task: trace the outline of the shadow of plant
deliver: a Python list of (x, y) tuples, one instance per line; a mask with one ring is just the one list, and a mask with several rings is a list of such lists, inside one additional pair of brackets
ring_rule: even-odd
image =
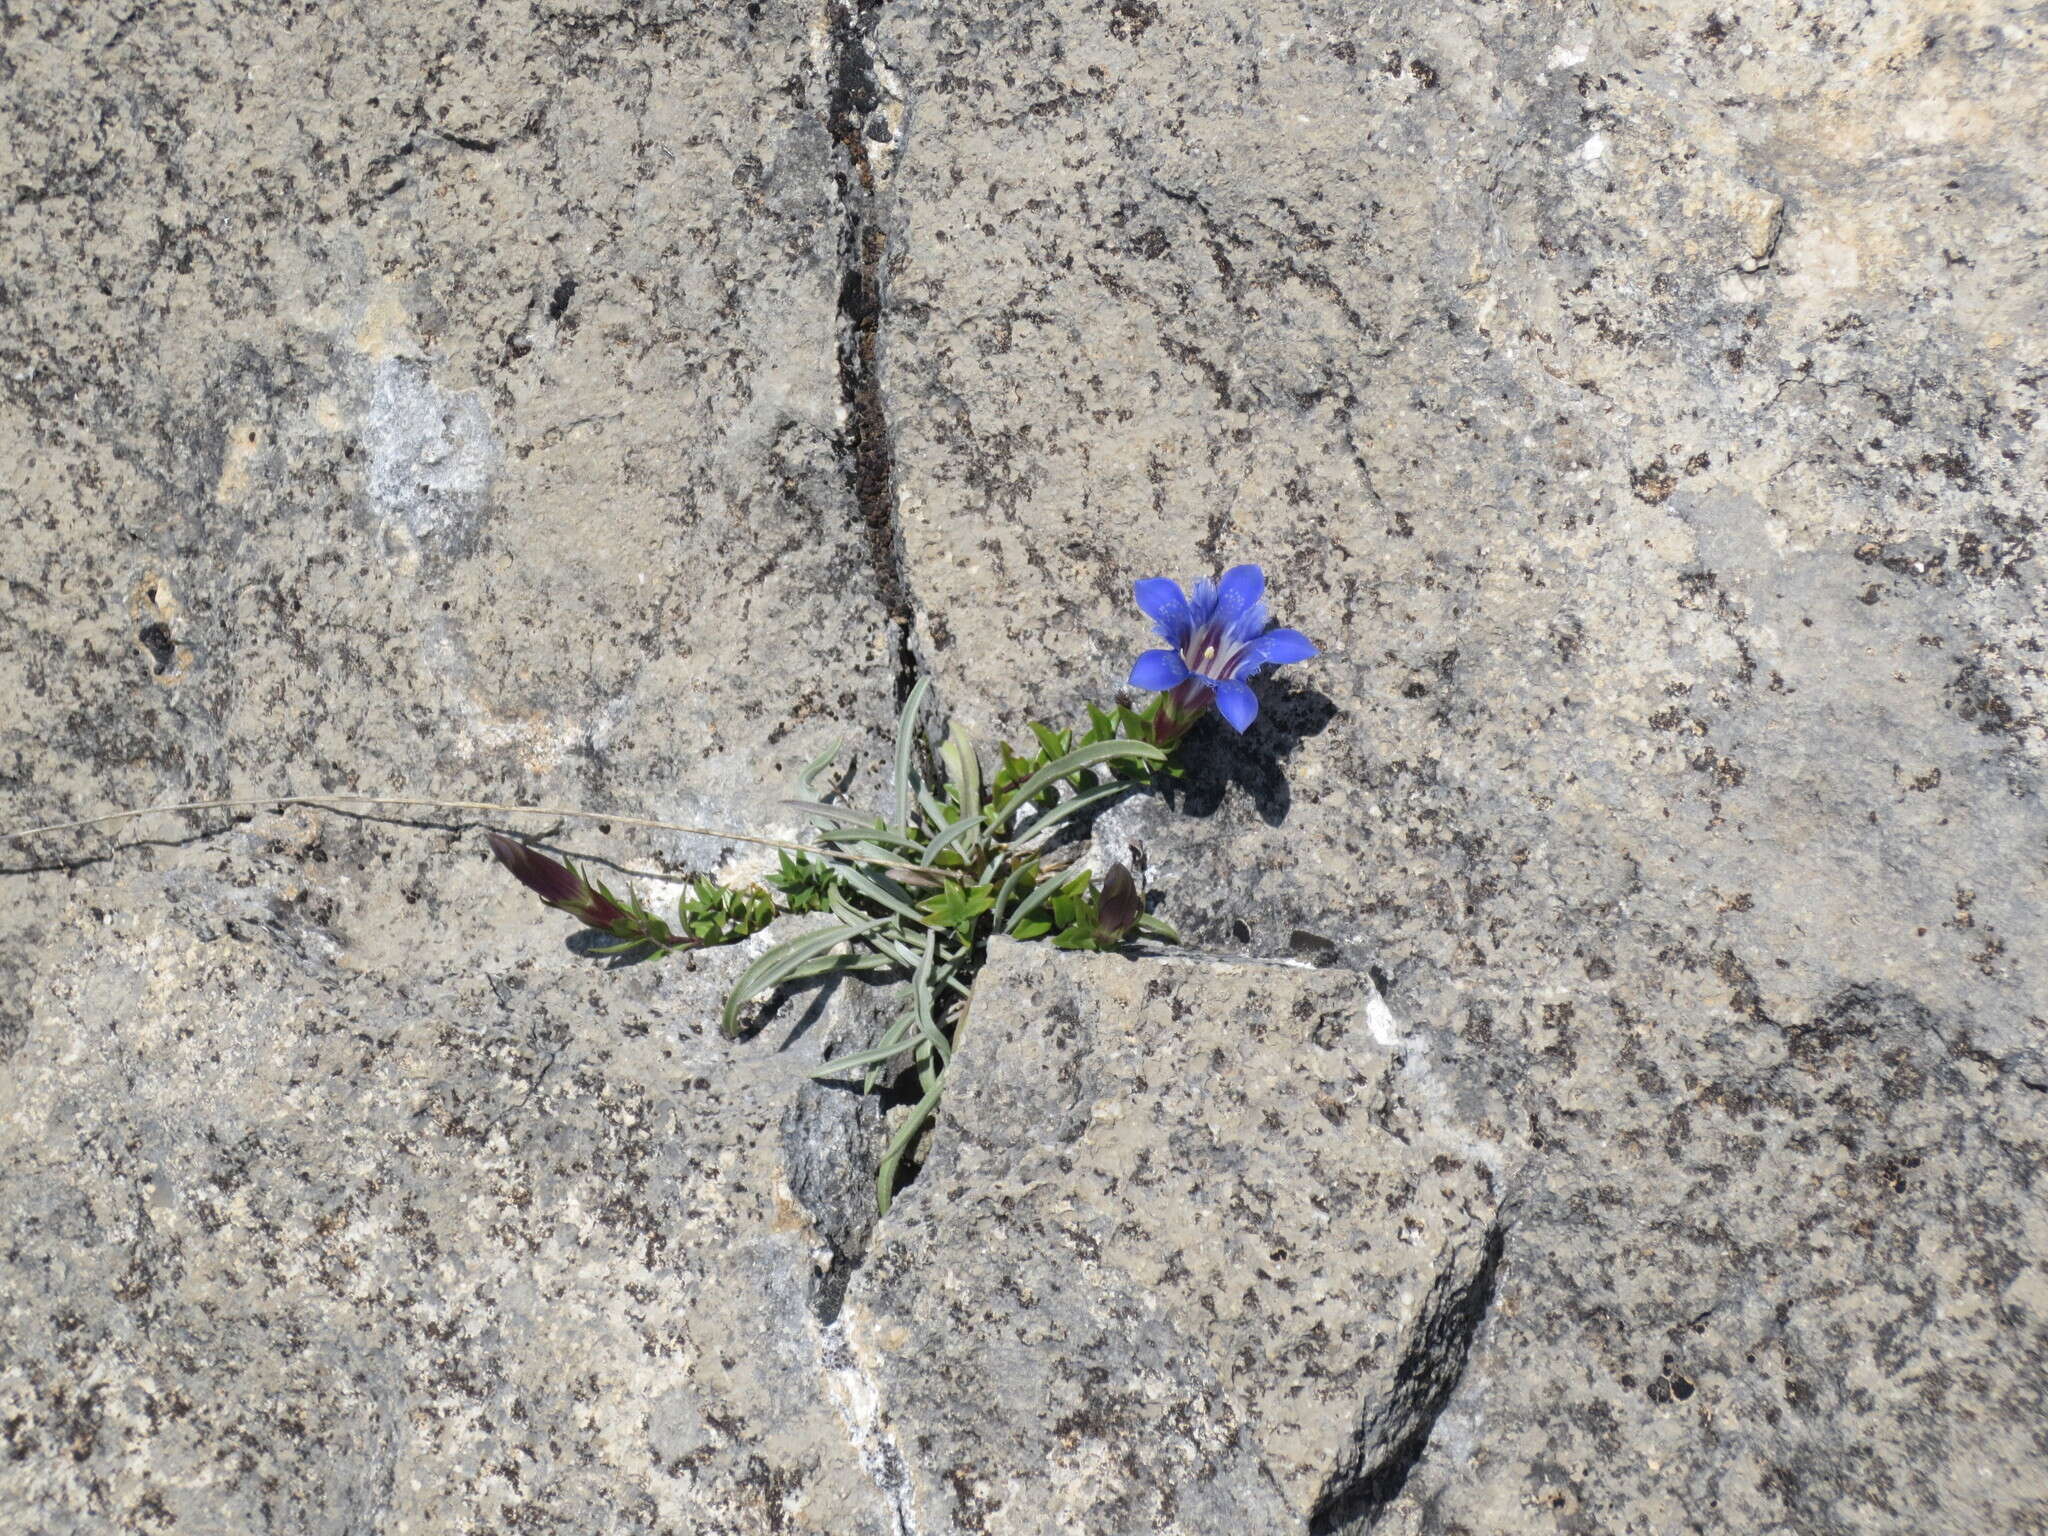
[(1177, 812), (1207, 818), (1219, 809), (1231, 783), (1243, 788), (1260, 818), (1269, 826), (1283, 825), (1291, 808), (1291, 795), (1284, 772), (1284, 761), (1305, 739), (1321, 734), (1340, 712), (1334, 702), (1315, 688), (1293, 685), (1274, 685), (1263, 692), (1260, 711), (1250, 730), (1240, 736), (1214, 717), (1202, 723), (1181, 748), (1177, 759), (1186, 771), (1180, 778), (1162, 780), (1161, 795)]

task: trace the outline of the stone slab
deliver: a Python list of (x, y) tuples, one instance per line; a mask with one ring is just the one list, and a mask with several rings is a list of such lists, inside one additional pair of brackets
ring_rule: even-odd
[(852, 1353), (874, 1379), (881, 1421), (907, 1465), (911, 1529), (992, 1533), (1302, 1531), (1379, 1504), (1453, 1388), (1491, 1292), (1501, 1247), (1493, 1173), (1470, 1146), (1428, 1120), (1402, 1085), (1399, 1058), (1374, 1038), (1380, 1000), (1365, 976), (1284, 966), (1082, 956), (997, 941), (950, 1070), (945, 1122), (917, 1184), (893, 1209), (849, 1292), (843, 1321)]

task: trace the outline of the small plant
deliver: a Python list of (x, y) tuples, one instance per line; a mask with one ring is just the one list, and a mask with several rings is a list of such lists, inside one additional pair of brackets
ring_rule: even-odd
[(834, 754), (828, 752), (805, 768), (796, 805), (813, 824), (809, 843), (577, 809), (371, 795), (283, 796), (201, 801), (120, 811), (6, 834), (12, 840), (69, 831), (142, 815), (294, 805), (328, 809), (360, 804), (585, 818), (776, 847), (780, 865), (763, 883), (732, 890), (702, 876), (686, 882), (671, 919), (501, 832), (488, 834), (494, 856), (545, 903), (613, 939), (598, 953), (664, 955), (744, 941), (783, 915), (813, 914), (828, 921), (774, 945), (745, 968), (724, 1000), (721, 1031), (736, 1037), (748, 1003), (784, 985), (819, 976), (855, 973), (900, 976), (904, 994), (891, 1020), (870, 1043), (821, 1066), (816, 1075), (855, 1078), (865, 1092), (910, 1073), (919, 1097), (893, 1126), (877, 1174), (877, 1204), (885, 1212), (911, 1152), (939, 1106), (954, 1048), (990, 938), (1044, 939), (1063, 949), (1111, 950), (1137, 933), (1177, 942), (1172, 928), (1148, 913), (1130, 870), (1115, 864), (1100, 880), (1073, 868), (1079, 832), (1111, 801), (1176, 771), (1170, 754), (1212, 705), (1241, 734), (1259, 709), (1248, 682), (1262, 667), (1311, 659), (1317, 649), (1294, 629), (1269, 629), (1261, 569), (1242, 564), (1186, 593), (1169, 579), (1139, 580), (1134, 595), (1167, 647), (1140, 656), (1128, 682), (1158, 695), (1145, 709), (1092, 707), (1076, 730), (1031, 723), (1032, 751), (999, 744), (993, 765), (957, 730), (933, 754), (918, 730), (928, 684), (914, 686), (897, 722), (890, 805), (875, 813), (828, 802), (815, 786)]
[[(758, 886), (733, 891), (701, 877), (691, 880), (678, 900), (675, 928), (629, 896), (620, 899), (603, 884), (589, 882), (571, 863), (555, 861), (501, 833), (490, 832), (487, 839), (498, 860), (547, 905), (569, 913), (588, 926), (610, 934), (618, 941), (595, 952), (611, 956), (644, 948), (665, 953), (736, 942), (762, 929), (779, 914), (773, 895)], [(794, 862), (783, 853), (785, 870)], [(785, 910), (808, 910), (791, 904)]]
[(812, 822), (815, 852), (782, 858), (767, 886), (733, 892), (696, 880), (680, 904), (675, 930), (635, 903), (496, 833), (490, 841), (501, 862), (548, 903), (619, 940), (605, 952), (640, 949), (663, 953), (746, 938), (782, 913), (819, 913), (833, 921), (774, 945), (744, 970), (724, 1000), (721, 1030), (735, 1037), (750, 1001), (800, 980), (850, 973), (895, 974), (906, 981), (902, 1003), (875, 1040), (816, 1069), (819, 1077), (856, 1077), (866, 1092), (912, 1073), (919, 1097), (894, 1124), (877, 1172), (877, 1205), (885, 1213), (912, 1150), (940, 1104), (953, 1051), (988, 941), (998, 934), (1080, 950), (1114, 949), (1135, 932), (1176, 942), (1174, 930), (1146, 912), (1131, 871), (1118, 863), (1100, 880), (1068, 869), (1074, 853), (1065, 840), (1108, 804), (1171, 769), (1170, 752), (1213, 703), (1235, 731), (1247, 729), (1259, 707), (1247, 681), (1263, 666), (1311, 658), (1317, 650), (1295, 630), (1269, 630), (1260, 568), (1240, 565), (1186, 595), (1170, 580), (1139, 581), (1135, 597), (1169, 647), (1140, 656), (1129, 681), (1159, 694), (1144, 710), (1091, 708), (1078, 732), (1032, 722), (1033, 751), (1002, 744), (988, 773), (975, 743), (956, 730), (934, 754), (921, 750), (920, 717), (929, 683), (915, 685), (897, 721), (890, 805), (878, 814), (827, 802), (815, 788), (833, 753), (806, 766), (795, 805)]

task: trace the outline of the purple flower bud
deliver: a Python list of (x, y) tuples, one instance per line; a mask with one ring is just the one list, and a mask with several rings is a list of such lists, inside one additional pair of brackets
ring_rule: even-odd
[(514, 876), (550, 906), (565, 910), (590, 927), (611, 932), (626, 919), (626, 914), (602, 894), (592, 889), (573, 869), (493, 830), (486, 835), (495, 856)]
[(1119, 863), (1113, 865), (1101, 883), (1098, 894), (1095, 936), (1099, 945), (1108, 946), (1118, 943), (1136, 924), (1143, 911), (1143, 901), (1130, 870)]

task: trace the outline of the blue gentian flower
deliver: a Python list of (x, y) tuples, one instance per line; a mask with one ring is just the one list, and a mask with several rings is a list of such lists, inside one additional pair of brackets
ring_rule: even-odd
[(1268, 629), (1263, 572), (1257, 565), (1239, 565), (1228, 570), (1219, 581), (1198, 580), (1191, 598), (1171, 579), (1146, 579), (1135, 582), (1135, 599), (1170, 649), (1149, 650), (1138, 659), (1130, 674), (1129, 685), (1168, 694), (1162, 721), (1176, 737), (1212, 702), (1234, 730), (1242, 734), (1256, 718), (1259, 702), (1247, 682), (1262, 667), (1312, 659), (1318, 649), (1296, 629)]

